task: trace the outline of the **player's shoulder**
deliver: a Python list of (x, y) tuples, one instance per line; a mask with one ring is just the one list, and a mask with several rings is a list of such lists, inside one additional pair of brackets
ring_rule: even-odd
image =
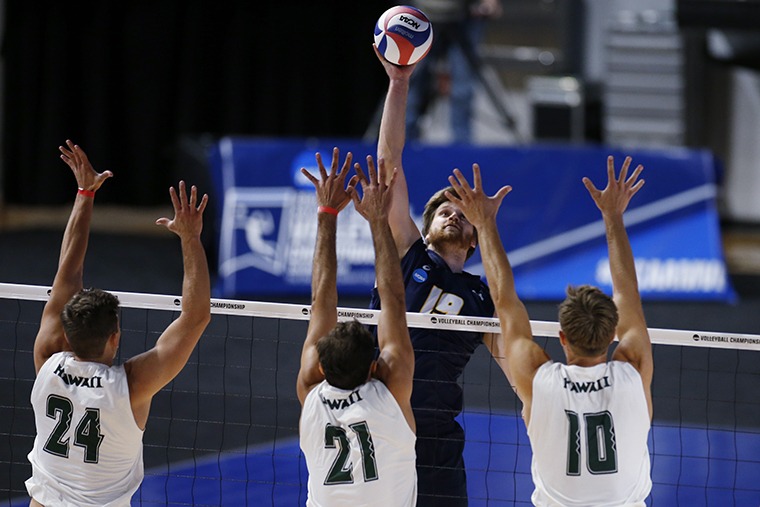
[(611, 372), (617, 376), (625, 377), (629, 377), (634, 379), (639, 382), (641, 381), (641, 374), (631, 362), (625, 360), (621, 360), (612, 360), (607, 363), (608, 367)]
[(53, 354), (46, 359), (39, 371), (38, 376), (56, 367), (69, 359), (74, 357), (73, 353), (69, 351), (60, 351)]
[(488, 312), (492, 314), (494, 310), (494, 307), (489, 287), (484, 279), (479, 275), (467, 272), (462, 272), (461, 284), (472, 296), (478, 305), (483, 306)]
[(429, 258), (427, 247), (422, 237), (420, 237), (414, 241), (403, 256), (401, 260), (410, 260), (421, 257), (425, 258)]
[(563, 373), (566, 367), (564, 363), (554, 361), (550, 359), (543, 363), (536, 369), (535, 376), (540, 376), (538, 375), (546, 376), (558, 373)]
[(490, 291), (487, 283), (485, 279), (481, 275), (472, 273), (468, 271), (462, 271), (461, 276), (467, 280), (468, 285), (472, 285), (481, 287), (487, 294), (490, 299)]
[(401, 257), (401, 264), (402, 268), (405, 272), (419, 268), (427, 264), (427, 271), (434, 267), (434, 263), (430, 256), (426, 246), (422, 238), (421, 237), (414, 242)]

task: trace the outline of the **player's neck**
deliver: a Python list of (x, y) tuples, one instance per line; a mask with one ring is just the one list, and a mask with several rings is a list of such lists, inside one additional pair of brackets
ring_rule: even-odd
[(448, 242), (436, 242), (438, 243), (428, 245), (428, 248), (436, 253), (444, 260), (451, 271), (455, 273), (461, 273), (464, 269), (464, 265), (467, 258), (467, 250), (463, 250), (460, 246), (452, 244)]
[(74, 357), (75, 360), (82, 362), (99, 363), (109, 367), (113, 366), (114, 361), (112, 356), (110, 359), (105, 356), (97, 358), (85, 359), (81, 358), (75, 354)]
[(597, 356), (593, 357), (581, 356), (573, 354), (570, 350), (566, 350), (566, 357), (567, 365), (571, 365), (583, 367), (592, 367), (607, 362), (607, 353)]
[(109, 367), (113, 366), (116, 353), (118, 349), (118, 341), (113, 341), (112, 337), (106, 344), (102, 353), (99, 357), (84, 359), (74, 353), (74, 358), (78, 361), (95, 363), (99, 363)]

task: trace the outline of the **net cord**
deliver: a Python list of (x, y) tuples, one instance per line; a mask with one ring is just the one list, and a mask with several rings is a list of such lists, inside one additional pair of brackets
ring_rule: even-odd
[[(650, 341), (654, 344), (760, 351), (760, 335), (679, 329), (649, 328)], [(297, 320), (309, 320), (311, 305), (211, 298), (211, 314), (219, 314)], [(408, 327), (463, 331), (499, 332), (500, 327), (498, 318), (488, 318), (408, 312), (406, 316)], [(122, 306), (129, 308), (177, 311), (181, 308), (181, 296), (111, 291), (118, 298)], [(0, 298), (45, 301), (49, 298), (50, 287), (46, 286), (0, 283)], [(380, 310), (338, 307), (338, 321), (355, 319), (364, 324), (377, 325)], [(557, 337), (560, 329), (559, 322), (530, 320), (533, 336)]]

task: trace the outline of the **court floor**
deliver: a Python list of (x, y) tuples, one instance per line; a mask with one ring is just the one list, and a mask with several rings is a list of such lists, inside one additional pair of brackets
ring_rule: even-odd
[[(166, 505), (171, 506), (260, 506), (287, 507), (305, 505), (307, 470), (296, 439), (292, 437), (250, 448), (230, 451), (146, 471), (145, 480), (133, 499), (132, 506)], [(653, 488), (647, 506), (724, 507), (758, 507), (760, 503), (760, 432), (750, 431), (692, 428), (654, 424), (648, 445), (652, 454)], [(466, 413), (461, 420), (467, 435), (466, 456), (470, 507), (529, 506), (532, 488), (528, 439), (523, 422), (513, 415)], [(19, 499), (11, 505), (18, 507), (28, 505), (28, 499)]]
[[(653, 452), (652, 463), (653, 489), (648, 505), (656, 506), (732, 506), (760, 506), (760, 433), (654, 425), (649, 445)], [(148, 475), (137, 498), (142, 498), (143, 505), (164, 502), (166, 491), (170, 492), (170, 504), (177, 505), (259, 505), (286, 506), (305, 505), (307, 470), (295, 438), (250, 449), (248, 455), (233, 454), (171, 469), (172, 475), (180, 476), (167, 480), (165, 475)], [(500, 507), (530, 505), (530, 495), (533, 489), (530, 473), (530, 451), (524, 425), (516, 416), (466, 413), (461, 420), (467, 435), (465, 458), (468, 469), (468, 489), (471, 507)]]

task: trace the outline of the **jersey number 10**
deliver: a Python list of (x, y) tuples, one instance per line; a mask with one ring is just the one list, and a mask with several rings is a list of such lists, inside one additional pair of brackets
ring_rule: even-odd
[[(583, 420), (585, 431), (585, 435), (587, 462), (587, 467), (591, 475), (617, 473), (617, 455), (614, 425), (611, 413), (606, 411), (595, 413), (583, 413)], [(579, 415), (573, 411), (565, 410), (569, 422), (568, 441), (567, 476), (580, 476), (581, 446), (581, 421)]]

